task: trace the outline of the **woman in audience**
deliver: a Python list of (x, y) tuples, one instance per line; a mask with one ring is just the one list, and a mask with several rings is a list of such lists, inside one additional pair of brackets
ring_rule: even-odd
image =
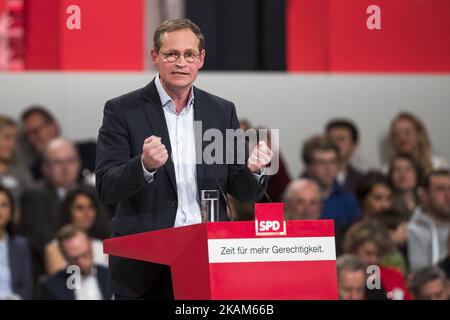
[(379, 273), (373, 273), (374, 277), (370, 279), (371, 283), (375, 285), (379, 282), (382, 291), (384, 291), (384, 297), (391, 300), (410, 300), (411, 296), (406, 286), (405, 280), (401, 272), (391, 268), (381, 265), (382, 258), (392, 250), (393, 244), (389, 238), (388, 232), (378, 223), (372, 219), (367, 219), (353, 225), (347, 233), (344, 242), (344, 249), (345, 253), (355, 254), (368, 265), (371, 269), (376, 270), (376, 267), (379, 267)]
[[(19, 198), (23, 190), (30, 186), (32, 182), (31, 174), (26, 170), (28, 169), (22, 168), (18, 165), (16, 152), (17, 146), (17, 127), (15, 121), (6, 116), (0, 115), (0, 183), (5, 187), (13, 194), (14, 202), (19, 204)], [(15, 212), (15, 223), (17, 224), (20, 217), (19, 212)]]
[(406, 254), (407, 228), (407, 217), (401, 212), (394, 209), (387, 209), (380, 212), (374, 219), (378, 223), (387, 231), (390, 240), (393, 246), (390, 251), (386, 253), (381, 262), (381, 264), (387, 267), (390, 267), (399, 271), (406, 277), (408, 273)]
[(359, 200), (363, 215), (363, 218), (369, 218), (374, 216), (383, 210), (392, 207), (392, 196), (393, 192), (388, 180), (382, 173), (375, 171), (369, 171), (362, 177), (356, 187), (356, 194)]
[[(69, 224), (73, 224), (85, 232), (91, 237), (95, 265), (96, 264), (107, 266), (108, 261), (107, 256), (103, 254), (103, 249), (102, 240), (108, 237), (108, 224), (103, 207), (95, 194), (87, 189), (82, 188), (78, 188), (68, 194), (62, 204), (61, 211), (61, 216), (60, 227)], [(60, 270), (66, 266), (66, 262), (61, 252), (56, 240), (52, 240), (45, 248), (44, 257), (47, 273), (51, 274)]]
[(411, 156), (404, 154), (398, 154), (390, 161), (389, 180), (394, 191), (393, 198), (393, 207), (405, 214), (407, 218), (410, 218), (419, 204), (419, 199), (417, 191), (420, 182), (422, 178), (422, 170), (420, 166)]
[(393, 158), (397, 154), (401, 153), (410, 155), (421, 167), (425, 174), (426, 173), (433, 169), (449, 168), (448, 161), (445, 159), (432, 154), (431, 143), (425, 126), (421, 120), (413, 114), (406, 112), (401, 112), (392, 120), (389, 138), (390, 158)]
[(0, 185), (0, 300), (7, 299), (32, 299), (33, 281), (32, 270), (30, 253), (28, 245), (25, 239), (15, 234), (13, 225), (14, 205), (14, 200), (11, 192), (6, 188)]

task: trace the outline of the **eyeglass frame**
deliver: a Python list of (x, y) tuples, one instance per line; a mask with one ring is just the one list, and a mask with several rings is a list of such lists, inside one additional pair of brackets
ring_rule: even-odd
[[(176, 62), (181, 58), (179, 57), (183, 56), (184, 60), (189, 63), (193, 63), (197, 62), (200, 57), (202, 54), (203, 53), (191, 52), (184, 52), (174, 51), (164, 52), (160, 50), (158, 53), (161, 53), (166, 61), (172, 63)], [(195, 57), (193, 61), (191, 62), (187, 60), (185, 56), (187, 53), (194, 54), (195, 54)], [(168, 55), (172, 53), (172, 54), (176, 53), (177, 55), (176, 59), (174, 61), (170, 61), (168, 58)]]

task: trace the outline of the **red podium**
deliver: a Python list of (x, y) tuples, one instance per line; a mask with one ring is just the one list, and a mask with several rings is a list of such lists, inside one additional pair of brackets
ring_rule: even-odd
[[(334, 228), (332, 220), (310, 220), (300, 221), (296, 220), (280, 221), (269, 217), (269, 219), (251, 221), (204, 223), (137, 234), (104, 240), (104, 251), (108, 254), (166, 265), (170, 265), (175, 298), (181, 300), (253, 300), (334, 299), (338, 299), (335, 253)], [(282, 204), (257, 204), (260, 210), (282, 210)]]

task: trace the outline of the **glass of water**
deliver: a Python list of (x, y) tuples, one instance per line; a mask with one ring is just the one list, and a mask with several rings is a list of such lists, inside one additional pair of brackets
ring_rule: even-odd
[(201, 208), (202, 222), (219, 222), (219, 190), (201, 190)]

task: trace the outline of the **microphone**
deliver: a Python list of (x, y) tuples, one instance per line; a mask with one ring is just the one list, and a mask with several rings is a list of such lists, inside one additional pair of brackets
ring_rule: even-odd
[(265, 198), (270, 202), (268, 203), (272, 203), (273, 202), (265, 190), (264, 189), (264, 192)]
[(227, 211), (227, 215), (230, 220), (230, 221), (234, 221), (232, 212), (231, 207), (225, 193), (224, 193), (223, 189), (220, 184), (216, 176), (211, 169), (210, 165), (207, 165), (205, 164), (207, 167), (210, 175), (213, 177), (216, 184), (219, 189), (221, 194), (223, 198), (226, 203), (229, 213)]

